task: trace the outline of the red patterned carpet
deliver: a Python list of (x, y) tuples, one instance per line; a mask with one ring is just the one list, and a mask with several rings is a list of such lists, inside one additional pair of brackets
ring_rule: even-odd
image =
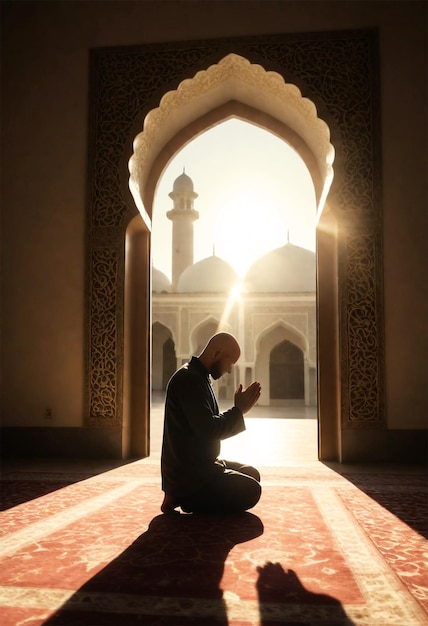
[(4, 626), (68, 625), (267, 626), (291, 625), (420, 626), (428, 624), (427, 525), (427, 478), (421, 473), (353, 473), (341, 475), (319, 463), (262, 470), (263, 497), (250, 513), (228, 517), (183, 515), (169, 516), (160, 515), (161, 491), (158, 465), (147, 459), (99, 473), (40, 471), (15, 471), (4, 474), (2, 484), (0, 599), (0, 623)]

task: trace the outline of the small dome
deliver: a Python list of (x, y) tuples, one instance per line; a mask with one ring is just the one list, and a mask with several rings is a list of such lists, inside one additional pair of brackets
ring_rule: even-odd
[(186, 193), (193, 192), (194, 188), (192, 179), (183, 172), (178, 178), (176, 178), (173, 184), (173, 192), (175, 193), (179, 192), (180, 193)]
[(152, 270), (152, 293), (171, 293), (172, 289), (171, 283), (168, 278), (164, 273), (157, 269), (153, 267)]
[(316, 290), (316, 264), (314, 252), (292, 244), (288, 243), (284, 246), (269, 252), (256, 261), (247, 272), (245, 279), (245, 285), (247, 292), (311, 292)]
[(209, 292), (212, 293), (228, 293), (238, 280), (238, 276), (232, 266), (222, 259), (214, 255), (204, 259), (185, 269), (179, 279), (178, 284), (177, 291), (183, 293)]

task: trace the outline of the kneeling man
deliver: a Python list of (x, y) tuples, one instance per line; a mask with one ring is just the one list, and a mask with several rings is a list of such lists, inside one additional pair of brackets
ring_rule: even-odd
[(161, 463), (162, 487), (165, 494), (161, 509), (165, 513), (172, 513), (179, 505), (185, 513), (238, 513), (252, 508), (259, 500), (261, 495), (260, 476), (258, 470), (251, 466), (219, 459), (220, 441), (245, 430), (244, 414), (252, 408), (260, 396), (261, 388), (259, 382), (254, 382), (245, 389), (240, 384), (234, 395), (234, 406), (221, 414), (210, 380), (210, 376), (215, 380), (230, 372), (240, 355), (240, 348), (236, 339), (230, 334), (222, 332), (214, 335), (198, 357), (194, 356), (172, 376), (167, 386)]

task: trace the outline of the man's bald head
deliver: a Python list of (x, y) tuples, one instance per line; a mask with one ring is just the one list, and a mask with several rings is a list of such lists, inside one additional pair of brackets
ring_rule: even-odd
[(232, 366), (239, 359), (241, 351), (238, 343), (236, 339), (232, 334), (225, 332), (219, 332), (212, 336), (198, 358), (203, 364), (214, 379), (218, 379), (225, 373), (230, 373)]
[(232, 334), (225, 332), (218, 332), (211, 337), (204, 349), (202, 353), (203, 354), (208, 351), (225, 350), (238, 352), (238, 359), (241, 351), (238, 343), (236, 339)]

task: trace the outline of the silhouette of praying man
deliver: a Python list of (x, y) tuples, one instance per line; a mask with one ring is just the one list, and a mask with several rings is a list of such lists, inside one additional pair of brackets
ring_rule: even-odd
[(252, 408), (260, 396), (262, 386), (257, 382), (253, 382), (244, 390), (241, 383), (234, 394), (234, 406), (221, 414), (210, 380), (210, 376), (215, 380), (230, 372), (240, 355), (240, 347), (234, 336), (223, 331), (213, 335), (199, 356), (194, 356), (172, 376), (167, 386), (165, 405), (164, 427), (161, 459), (162, 489), (165, 495), (161, 508), (163, 513), (173, 513), (178, 506), (186, 513), (218, 513), (223, 514), (243, 512), (255, 506), (261, 497), (260, 475), (257, 469), (248, 465), (219, 459), (220, 441), (235, 435), (245, 430), (244, 414)]

